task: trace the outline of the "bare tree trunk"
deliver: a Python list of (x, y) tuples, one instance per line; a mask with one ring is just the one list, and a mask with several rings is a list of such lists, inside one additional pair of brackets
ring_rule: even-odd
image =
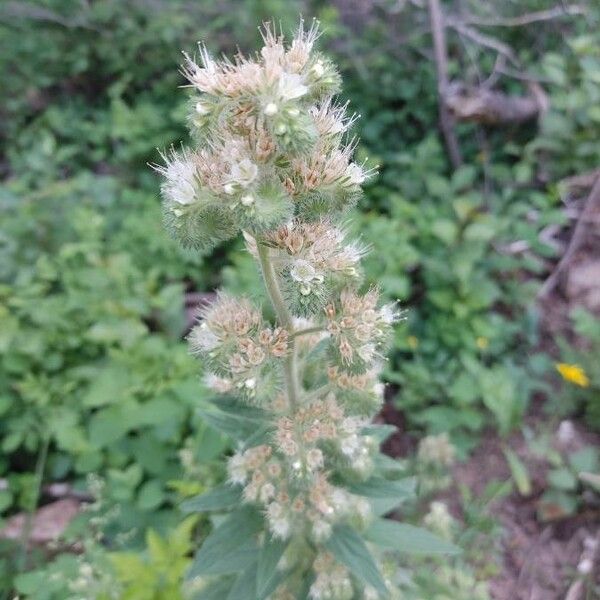
[(439, 0), (428, 0), (430, 22), (432, 31), (438, 88), (439, 106), (439, 124), (447, 149), (452, 166), (456, 169), (462, 164), (462, 157), (454, 129), (454, 120), (446, 104), (445, 99), (449, 87), (448, 72), (448, 66), (445, 33), (445, 24)]

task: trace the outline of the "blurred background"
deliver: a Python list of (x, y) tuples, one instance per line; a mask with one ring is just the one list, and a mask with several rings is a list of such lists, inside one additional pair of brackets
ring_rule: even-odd
[(218, 287), (258, 295), (257, 272), (239, 242), (225, 244), (207, 256), (181, 251), (162, 229), (158, 177), (147, 165), (160, 160), (158, 150), (187, 140), (180, 50), (193, 53), (200, 39), (215, 53), (255, 50), (260, 22), (273, 16), (286, 32), (296, 29), (300, 15), (323, 23), (322, 47), (339, 63), (344, 79), (343, 100), (362, 117), (355, 126), (359, 157), (379, 167), (349, 225), (373, 249), (366, 261), (367, 279), (406, 309), (386, 369), (386, 404), (379, 418), (397, 428), (383, 447), (418, 477), (420, 500), (404, 508), (402, 518), (422, 523), (465, 548), (460, 558), (400, 562), (405, 597), (416, 600), (584, 600), (600, 597), (600, 360), (600, 7), (595, 0), (313, 0), (3, 0), (0, 11), (0, 598), (174, 600), (194, 597), (193, 588), (181, 584), (191, 551), (206, 534), (208, 523), (182, 516), (177, 504), (224, 479), (223, 457), (231, 442), (203, 420), (197, 409), (208, 396), (184, 341), (196, 305)]

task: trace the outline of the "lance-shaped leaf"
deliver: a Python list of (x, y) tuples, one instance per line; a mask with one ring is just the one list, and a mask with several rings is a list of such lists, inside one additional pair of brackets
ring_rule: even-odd
[(284, 573), (276, 568), (286, 548), (287, 543), (281, 540), (267, 539), (261, 549), (258, 558), (258, 565), (256, 577), (256, 595), (259, 600), (266, 598), (275, 590), (277, 586), (282, 580)]
[(397, 499), (399, 504), (403, 500), (414, 496), (416, 485), (416, 481), (414, 477), (410, 477), (397, 480), (390, 480), (379, 477), (373, 477), (363, 482), (359, 482), (348, 485), (348, 490), (353, 493), (359, 495), (374, 498), (393, 498)]
[(256, 591), (257, 565), (256, 556), (254, 556), (254, 560), (236, 579), (226, 599), (229, 600), (254, 600), (257, 598)]
[(247, 568), (256, 558), (258, 547), (255, 536), (263, 527), (263, 519), (257, 511), (247, 506), (233, 513), (209, 535), (195, 556), (191, 567), (188, 573), (188, 578), (210, 575), (233, 573)]
[(226, 510), (239, 506), (241, 502), (241, 488), (225, 484), (213, 489), (205, 493), (184, 501), (180, 507), (183, 512), (187, 513)]
[(388, 437), (397, 431), (397, 429), (395, 426), (387, 424), (379, 425), (372, 424), (363, 428), (361, 432), (363, 435), (367, 435), (375, 437), (379, 443), (383, 443)]
[(372, 513), (377, 516), (385, 515), (415, 495), (416, 482), (414, 478), (405, 478), (397, 480), (389, 480), (382, 477), (375, 476), (364, 482), (354, 482), (346, 486), (348, 490), (355, 494), (367, 497), (371, 505)]
[(435, 535), (424, 529), (407, 524), (384, 519), (378, 519), (371, 524), (365, 533), (365, 539), (385, 549), (411, 554), (423, 555), (440, 554), (457, 554), (462, 551), (453, 544)]
[(230, 577), (224, 578), (221, 577), (215, 581), (210, 583), (204, 588), (197, 592), (191, 594), (191, 600), (222, 600), (227, 597), (234, 583), (235, 579)]
[(378, 569), (374, 559), (360, 535), (348, 525), (339, 525), (334, 527), (332, 535), (325, 544), (326, 548), (334, 555), (336, 559), (347, 567), (354, 576), (377, 590), (382, 598), (388, 598), (388, 592), (384, 580)]
[(268, 422), (268, 419), (263, 411), (242, 405), (238, 403), (228, 402), (224, 399), (222, 403), (218, 403), (218, 406), (210, 405), (206, 407), (200, 407), (197, 412), (206, 423), (212, 427), (236, 440), (244, 441), (257, 433), (257, 429), (263, 429)]

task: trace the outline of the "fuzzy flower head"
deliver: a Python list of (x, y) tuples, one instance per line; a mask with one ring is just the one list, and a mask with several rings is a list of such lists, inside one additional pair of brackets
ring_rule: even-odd
[(328, 320), (328, 330), (334, 341), (333, 351), (334, 362), (348, 371), (360, 373), (365, 372), (382, 358), (381, 347), (387, 342), (393, 323), (400, 317), (393, 305), (385, 305), (378, 308), (378, 292), (374, 289), (369, 290), (365, 295), (359, 295), (353, 290), (349, 288), (341, 291), (339, 305), (332, 304), (328, 305), (325, 310)]
[(219, 294), (216, 301), (200, 311), (198, 324), (192, 330), (188, 338), (192, 352), (202, 358), (209, 370), (205, 378), (208, 387), (223, 394), (235, 389), (248, 399), (255, 398), (266, 400), (273, 398), (280, 388), (280, 366), (277, 361), (288, 353), (288, 332), (281, 328), (271, 328), (264, 323), (261, 313), (246, 299), (239, 300), (224, 294)]
[[(322, 219), (317, 221), (308, 223), (295, 220), (266, 235), (264, 239), (266, 244), (272, 248), (271, 253), (281, 275), (284, 296), (293, 314), (300, 317), (309, 317), (322, 314), (323, 308), (333, 295), (349, 283), (357, 281), (360, 275), (359, 262), (367, 250), (356, 242), (348, 242), (346, 231), (328, 220)], [(256, 256), (256, 245), (253, 240), (248, 240), (249, 250)]]
[[(313, 49), (318, 36), (317, 22), (307, 29), (302, 24), (290, 43), (269, 23), (262, 29), (263, 47), (255, 56), (215, 60), (204, 46), (200, 46), (197, 60), (187, 55), (183, 71), (194, 93), (190, 101), (189, 125), (197, 148), (163, 157), (167, 165), (157, 168), (166, 179), (163, 188), (166, 222), (173, 235), (186, 246), (208, 249), (242, 230), (261, 235), (276, 229), (298, 216), (302, 221), (316, 220), (343, 211), (354, 204), (361, 192), (361, 185), (372, 172), (351, 159), (357, 142), (344, 139), (356, 117), (346, 115), (347, 106), (336, 104), (331, 98), (339, 90), (340, 78), (331, 62)], [(317, 286), (303, 285), (304, 296), (313, 295), (299, 315), (320, 309), (326, 295)]]

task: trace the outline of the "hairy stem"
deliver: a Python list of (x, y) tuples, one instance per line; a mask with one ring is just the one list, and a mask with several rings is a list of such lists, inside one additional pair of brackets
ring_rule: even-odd
[(290, 404), (293, 408), (298, 405), (299, 395), (299, 390), (296, 347), (295, 338), (296, 333), (294, 329), (292, 316), (287, 308), (279, 286), (277, 275), (269, 256), (270, 252), (268, 247), (262, 244), (257, 240), (258, 255), (265, 284), (266, 289), (280, 325), (288, 331), (290, 343), (290, 350), (284, 362), (284, 375), (287, 393)]
[(323, 326), (313, 326), (315, 327), (304, 328), (306, 329), (297, 330), (293, 333), (291, 337), (294, 339), (299, 337), (303, 335), (306, 335), (314, 333), (320, 333), (326, 330), (324, 328)]

